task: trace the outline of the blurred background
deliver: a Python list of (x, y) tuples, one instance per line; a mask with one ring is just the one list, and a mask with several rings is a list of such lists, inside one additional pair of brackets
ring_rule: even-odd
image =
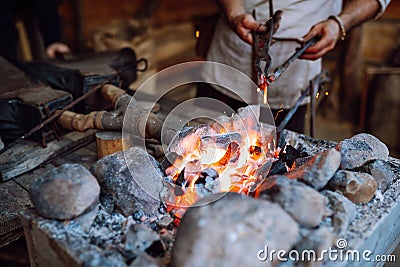
[[(369, 22), (360, 27), (353, 29), (347, 39), (339, 43), (335, 49), (324, 58), (324, 68), (330, 72), (331, 82), (320, 95), (317, 101), (316, 137), (336, 141), (351, 137), (354, 133), (367, 132), (374, 134), (388, 145), (392, 156), (399, 157), (400, 153), (399, 125), (400, 101), (399, 87), (400, 83), (400, 1), (392, 1), (383, 16), (377, 20)], [(146, 79), (159, 70), (181, 62), (203, 59), (212, 36), (214, 23), (219, 12), (214, 0), (197, 1), (193, 0), (153, 0), (149, 1), (139, 0), (134, 1), (124, 0), (113, 1), (101, 0), (63, 0), (59, 6), (64, 40), (71, 46), (74, 55), (81, 55), (96, 52), (115, 51), (127, 46), (134, 49), (138, 58), (146, 58), (149, 63), (148, 71), (138, 74), (138, 79), (129, 87), (134, 90)], [(34, 58), (38, 48), (26, 39), (31, 31), (31, 25), (26, 25), (21, 21), (17, 23), (21, 39), (21, 54), (26, 61)], [(184, 85), (169, 96), (177, 102), (194, 96), (194, 87)]]

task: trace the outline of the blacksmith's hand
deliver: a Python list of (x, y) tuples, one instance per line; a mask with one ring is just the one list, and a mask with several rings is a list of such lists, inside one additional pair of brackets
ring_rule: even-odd
[(252, 15), (248, 14), (241, 14), (228, 19), (231, 26), (231, 27), (237, 34), (240, 38), (249, 44), (253, 45), (252, 31), (259, 32), (264, 32), (266, 31), (266, 27), (262, 24), (258, 22), (254, 19)]
[(328, 19), (317, 24), (313, 26), (309, 32), (299, 40), (303, 43), (305, 43), (311, 39), (316, 36), (320, 36), (321, 39), (305, 51), (300, 58), (302, 59), (315, 60), (325, 55), (326, 53), (334, 48), (341, 35), (341, 30), (339, 24), (333, 19)]
[(56, 43), (51, 43), (46, 49), (46, 55), (50, 58), (55, 58), (57, 53), (58, 53), (63, 55), (71, 53), (70, 48), (67, 44), (59, 42), (54, 42)]

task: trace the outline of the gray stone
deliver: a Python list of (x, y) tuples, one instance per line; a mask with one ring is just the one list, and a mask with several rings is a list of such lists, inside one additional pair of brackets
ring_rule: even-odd
[(203, 199), (187, 210), (180, 224), (172, 253), (171, 266), (217, 266), (221, 267), (230, 266), (273, 266), (278, 262), (260, 261), (256, 255), (267, 246), (269, 250), (289, 250), (295, 243), (299, 232), (299, 228), (296, 222), (278, 205), (268, 201), (260, 200), (234, 193), (224, 194), (220, 193)]
[(340, 170), (334, 176), (329, 183), (329, 187), (334, 190), (338, 190), (342, 192), (344, 196), (348, 198), (356, 204), (367, 203), (372, 199), (375, 194), (377, 188), (377, 184), (373, 177), (366, 173), (358, 173), (344, 170)]
[(164, 188), (162, 175), (156, 160), (144, 150), (138, 147), (132, 147), (131, 149), (115, 153), (99, 160), (93, 165), (91, 170), (98, 180), (103, 191), (107, 194), (113, 196), (115, 204), (122, 212), (126, 216), (132, 215), (136, 212), (143, 212), (147, 215), (157, 214), (160, 203), (160, 194)]
[(124, 246), (124, 253), (129, 257), (137, 256), (141, 254), (155, 242), (161, 240), (158, 234), (147, 226), (143, 224), (135, 224), (131, 225), (126, 235)]
[(338, 169), (340, 164), (340, 154), (337, 150), (333, 149), (329, 149), (321, 152), (305, 163), (304, 163), (299, 167), (285, 174), (288, 178), (302, 180), (316, 189), (319, 190), (323, 188), (333, 176)]
[(80, 215), (86, 211), (93, 205), (98, 202), (100, 190), (100, 186), (95, 178), (86, 168), (78, 164), (64, 164), (47, 172), (42, 176), (35, 179), (30, 188), (30, 197), (37, 211), (41, 216), (53, 219), (63, 220), (72, 219)]
[(333, 228), (337, 236), (342, 236), (347, 230), (351, 222), (355, 219), (356, 215), (356, 208), (354, 203), (347, 198), (341, 194), (333, 191), (326, 190), (326, 191), (321, 192), (329, 199), (329, 203), (328, 208), (332, 211), (331, 216), (332, 220)]
[(349, 139), (346, 139), (338, 143), (336, 147), (341, 153), (341, 163), (340, 168), (350, 170), (362, 166), (369, 161), (377, 159), (387, 160), (389, 155), (389, 151), (386, 145), (377, 138), (372, 135), (363, 133), (356, 135)]
[[(328, 260), (328, 253), (323, 254), (324, 250), (328, 251), (330, 247), (332, 247), (335, 241), (335, 237), (333, 233), (326, 227), (321, 226), (318, 229), (312, 230), (295, 245), (296, 250), (301, 254), (304, 251), (310, 251), (315, 252), (315, 259), (319, 260), (314, 260), (311, 258), (310, 260), (306, 259), (302, 261), (297, 262), (296, 266), (308, 266), (306, 267), (315, 266), (320, 266), (324, 261)], [(321, 261), (319, 259), (321, 255), (325, 256)], [(303, 254), (306, 255), (312, 255), (309, 257), (313, 257), (313, 254)]]
[(383, 192), (385, 191), (390, 183), (391, 182), (396, 179), (397, 175), (396, 174), (392, 169), (390, 164), (386, 161), (382, 160), (374, 160), (361, 167), (361, 171), (365, 172), (373, 176), (375, 180), (377, 183), (379, 189)]
[(297, 221), (301, 226), (310, 227), (315, 227), (319, 225), (325, 213), (325, 208), (327, 203), (327, 199), (317, 191), (312, 188), (307, 186), (293, 185), (288, 185), (276, 186), (275, 192), (271, 193), (270, 198), (272, 201), (277, 203)]

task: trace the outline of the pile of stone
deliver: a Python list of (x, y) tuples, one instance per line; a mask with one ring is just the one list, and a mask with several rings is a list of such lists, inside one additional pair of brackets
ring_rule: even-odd
[[(104, 157), (94, 164), (90, 171), (79, 165), (62, 165), (36, 180), (33, 184), (30, 193), (38, 214), (39, 226), (56, 241), (70, 248), (71, 254), (86, 266), (171, 266), (277, 266), (280, 262), (276, 258), (272, 261), (262, 260), (267, 250), (302, 251), (312, 249), (318, 253), (335, 245), (337, 238), (346, 236), (353, 221), (363, 219), (360, 210), (379, 201), (390, 184), (399, 182), (399, 161), (390, 158), (387, 147), (372, 135), (360, 134), (337, 143), (313, 139), (284, 130), (282, 138), (286, 144), (304, 156), (293, 161), (293, 167), (288, 173), (285, 167), (273, 175), (268, 175), (258, 190), (258, 198), (240, 195), (235, 193), (211, 195), (200, 200), (195, 207), (188, 209), (178, 227), (173, 218), (166, 212), (164, 199), (174, 191), (163, 182), (165, 178), (158, 162), (144, 150), (136, 147)], [(323, 261), (285, 263), (294, 266), (318, 266)]]

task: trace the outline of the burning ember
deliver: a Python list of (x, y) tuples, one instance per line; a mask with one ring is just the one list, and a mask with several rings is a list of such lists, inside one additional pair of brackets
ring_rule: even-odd
[(214, 193), (231, 191), (247, 195), (253, 193), (262, 180), (277, 157), (274, 140), (275, 134), (274, 127), (259, 122), (259, 110), (254, 110), (250, 107), (246, 107), (230, 118), (222, 116), (209, 126), (204, 126), (188, 129), (182, 133), (174, 140), (169, 148), (169, 154), (173, 153), (172, 165), (165, 169), (168, 182), (172, 186), (175, 197), (174, 203), (167, 204), (168, 211), (172, 211), (177, 218), (182, 218), (187, 207), (191, 206), (202, 197)]

